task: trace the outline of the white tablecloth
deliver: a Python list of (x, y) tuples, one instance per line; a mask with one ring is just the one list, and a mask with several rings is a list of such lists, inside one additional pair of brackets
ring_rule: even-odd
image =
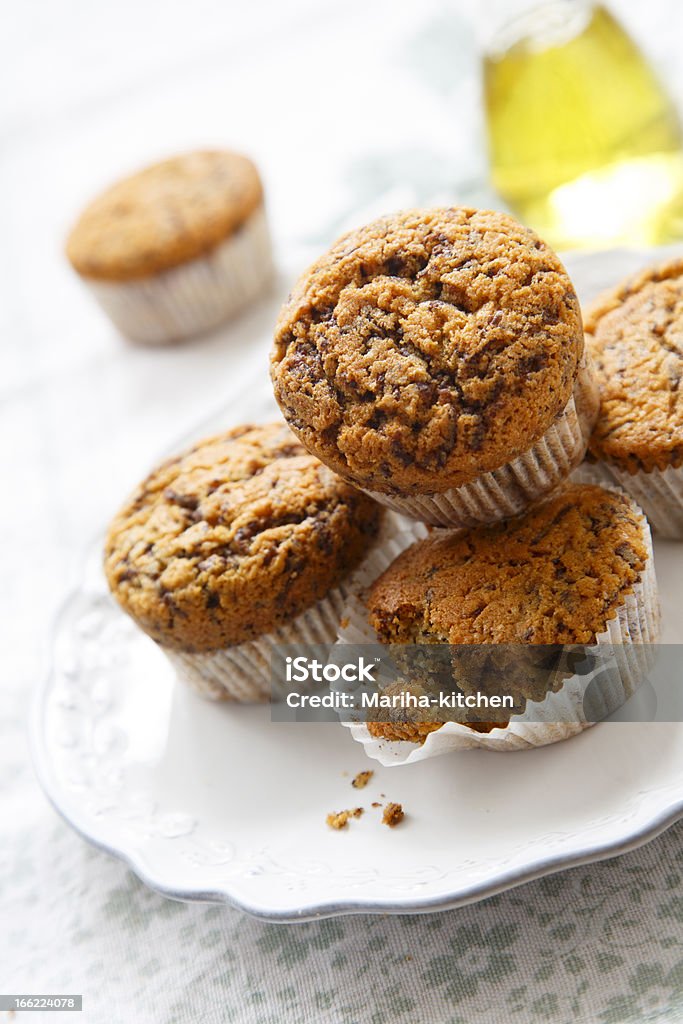
[[(83, 992), (86, 1022), (322, 1022), (328, 1024), (403, 1022), (583, 1021), (680, 1020), (683, 1014), (683, 824), (631, 855), (552, 877), (459, 911), (419, 917), (360, 917), (291, 926), (261, 924), (230, 908), (174, 904), (146, 890), (123, 865), (88, 847), (57, 818), (38, 789), (29, 764), (25, 723), (31, 688), (48, 665), (50, 622), (83, 548), (161, 451), (231, 395), (263, 362), (275, 313), (291, 271), (346, 224), (373, 211), (441, 195), (470, 199), (486, 196), (473, 38), (464, 3), (413, 4), (363, 0), (227, 3), (216, 0), (119, 0), (115, 5), (77, 0), (29, 1), (6, 6), (0, 53), (5, 85), (1, 91), (0, 238), (0, 509), (2, 662), (0, 768), (0, 992)], [(263, 170), (283, 277), (266, 300), (227, 329), (188, 345), (150, 352), (124, 343), (91, 304), (61, 258), (63, 235), (85, 197), (121, 172), (162, 154), (205, 144), (228, 145), (252, 153)], [(674, 0), (616, 4), (683, 96), (678, 48), (683, 10)]]

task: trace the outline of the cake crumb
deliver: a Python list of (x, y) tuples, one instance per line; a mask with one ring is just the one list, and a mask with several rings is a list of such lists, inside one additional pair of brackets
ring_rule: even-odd
[(338, 812), (332, 812), (327, 815), (326, 822), (329, 827), (336, 830), (340, 830), (346, 828), (350, 818), (358, 818), (364, 813), (364, 808), (358, 807), (354, 809), (348, 809)]
[(354, 778), (351, 783), (354, 788), (365, 788), (365, 787), (373, 776), (375, 771), (369, 770), (365, 770), (357, 774)]
[(381, 807), (381, 803), (377, 801), (373, 801), (371, 805), (373, 808), (377, 808)]
[(402, 805), (398, 803), (390, 802), (385, 806), (382, 819), (382, 822), (392, 828), (398, 825), (403, 820), (404, 816)]

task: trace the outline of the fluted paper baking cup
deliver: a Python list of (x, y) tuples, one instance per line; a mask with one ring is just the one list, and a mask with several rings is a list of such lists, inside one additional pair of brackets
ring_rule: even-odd
[[(600, 686), (590, 689), (590, 703), (586, 698), (592, 677), (577, 674), (567, 679), (559, 691), (550, 693), (540, 702), (527, 701), (524, 714), (512, 716), (507, 726), (495, 728), (488, 732), (478, 732), (461, 723), (447, 722), (427, 736), (422, 744), (406, 741), (395, 741), (371, 735), (365, 723), (343, 721), (355, 740), (363, 745), (367, 754), (385, 766), (401, 765), (464, 749), (486, 749), (500, 751), (512, 751), (547, 745), (574, 736), (622, 706), (639, 686), (652, 664), (653, 646), (659, 638), (659, 609), (650, 530), (645, 517), (640, 514), (648, 555), (642, 577), (593, 644), (586, 648), (587, 653), (603, 648), (612, 655), (611, 671), (600, 676)], [(343, 625), (339, 633), (339, 643), (352, 644), (377, 643), (377, 636), (368, 621), (362, 591), (359, 587), (349, 598), (343, 614)], [(375, 552), (364, 568), (363, 585), (364, 591), (418, 535), (413, 531), (409, 531)]]
[(250, 641), (215, 651), (194, 653), (181, 651), (162, 646), (163, 651), (175, 667), (179, 677), (203, 696), (210, 699), (248, 703), (262, 703), (285, 694), (275, 692), (271, 676), (271, 658), (275, 645), (294, 644), (335, 644), (344, 609), (355, 590), (366, 577), (365, 566), (376, 550), (404, 528), (403, 523), (394, 515), (385, 513), (378, 537), (368, 555), (348, 577), (316, 604), (276, 630)]
[(631, 496), (642, 509), (656, 534), (665, 539), (683, 540), (683, 467), (668, 467), (664, 470), (654, 469), (648, 472), (641, 470), (633, 474), (605, 462), (601, 461), (596, 463), (582, 463), (575, 473), (573, 477), (600, 483), (608, 486), (616, 484)]
[(482, 474), (471, 482), (444, 492), (421, 495), (403, 496), (367, 491), (375, 500), (406, 516), (438, 526), (461, 528), (493, 523), (519, 514), (559, 485), (583, 459), (597, 415), (599, 402), (597, 388), (589, 365), (584, 362), (579, 371), (572, 394), (566, 406), (543, 436), (524, 453), (497, 469)]
[(133, 340), (150, 345), (162, 344), (199, 334), (223, 323), (255, 297), (271, 278), (273, 271), (270, 239), (264, 208), (262, 204), (235, 233), (207, 253), (178, 266), (141, 280), (113, 282), (81, 278), (98, 303), (121, 332)]

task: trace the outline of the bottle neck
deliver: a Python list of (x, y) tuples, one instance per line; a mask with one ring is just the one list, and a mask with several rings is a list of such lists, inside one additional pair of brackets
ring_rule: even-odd
[(596, 5), (592, 0), (481, 0), (477, 13), (477, 33), (480, 49), (489, 56), (494, 57), (502, 55), (513, 47), (522, 46), (531, 50), (540, 50), (562, 45), (584, 31), (590, 20)]

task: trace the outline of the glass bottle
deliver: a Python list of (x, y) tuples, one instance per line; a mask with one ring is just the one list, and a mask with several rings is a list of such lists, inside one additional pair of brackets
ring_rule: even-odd
[(683, 236), (683, 137), (679, 115), (648, 62), (629, 35), (604, 6), (577, 0), (551, 0), (526, 10), (498, 26), (484, 54), (484, 90), (491, 173), (494, 186), (516, 215), (557, 248), (665, 244)]

